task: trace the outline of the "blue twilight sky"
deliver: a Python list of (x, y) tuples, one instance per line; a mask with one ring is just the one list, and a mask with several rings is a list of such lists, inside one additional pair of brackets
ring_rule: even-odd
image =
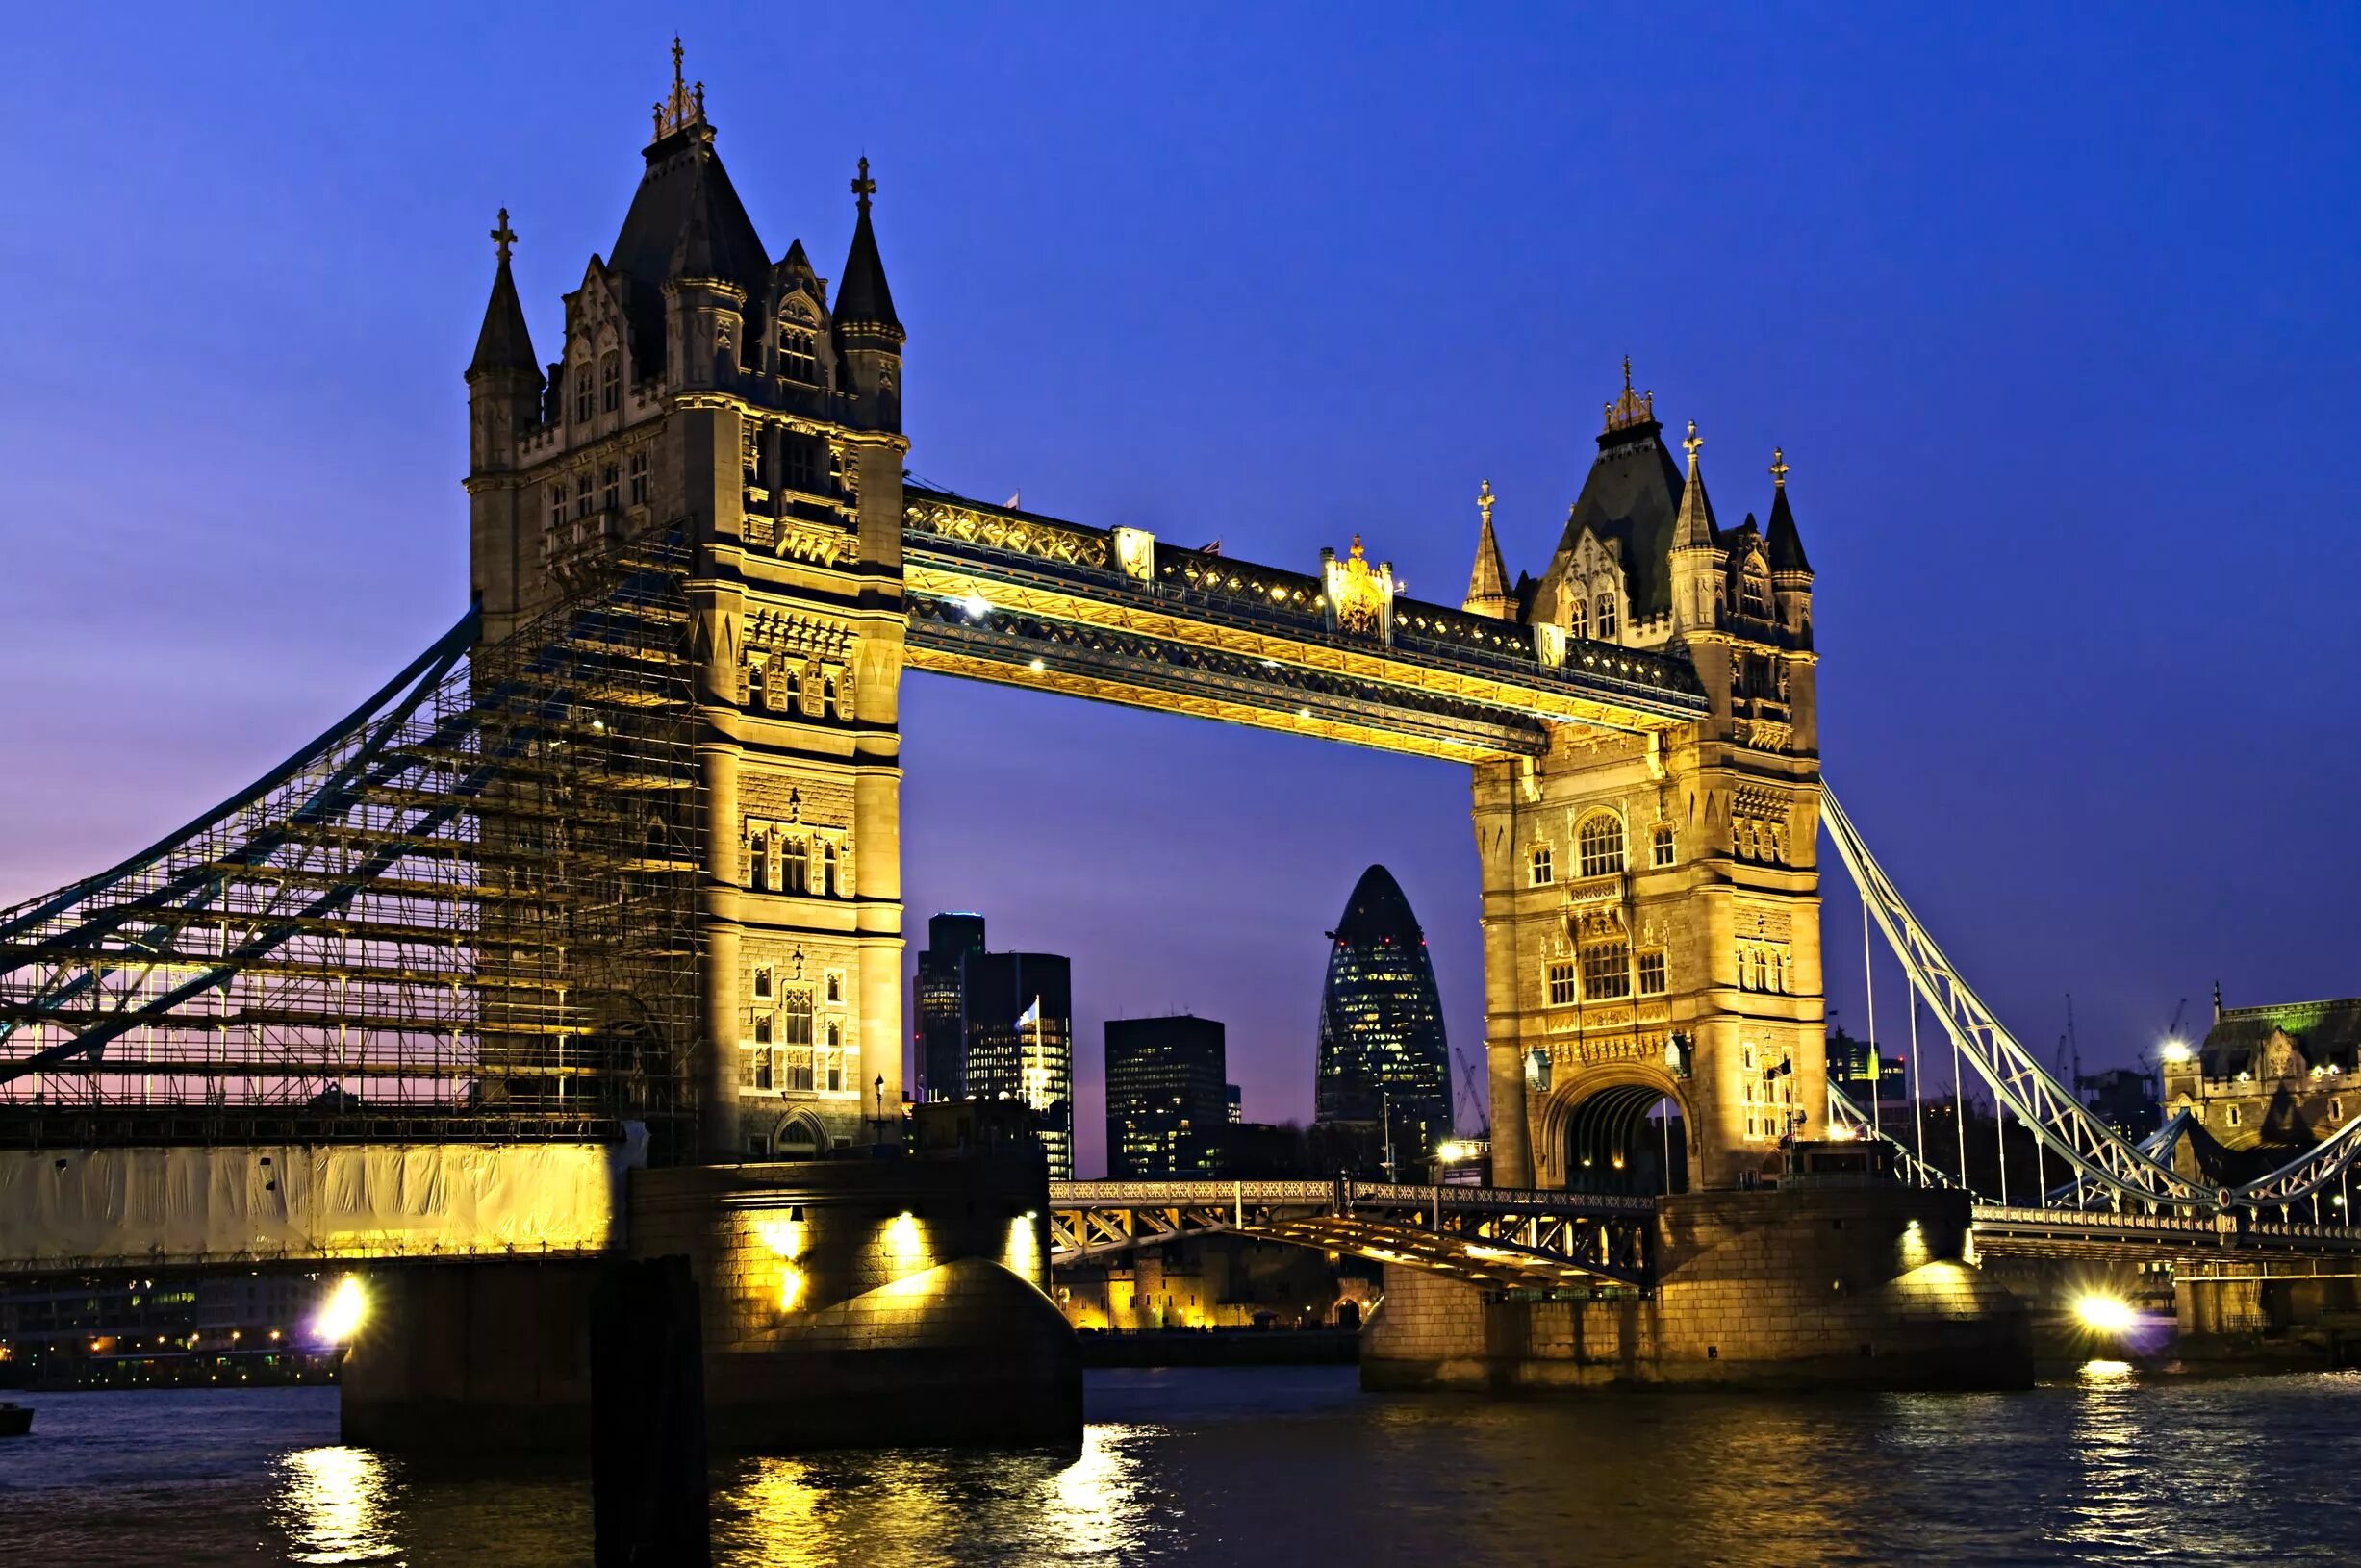
[[(1470, 565), (1478, 478), (1491, 478), (1512, 569), (1542, 569), (1626, 352), (1669, 422), (1695, 417), (1723, 520), (1766, 506), (1769, 447), (1782, 443), (1817, 585), (1827, 773), (1931, 927), (2021, 1035), (2054, 1041), (2072, 991), (2086, 1059), (2126, 1060), (2219, 976), (2234, 1003), (2359, 991), (2352, 797), (2361, 771), (2351, 450), (2361, 413), (2361, 12), (2348, 7), (1283, 7), (716, 8), (38, 8), (17, 16), (0, 70), (16, 146), (0, 248), (0, 899), (30, 895), (109, 861), (249, 779), (403, 662), (465, 606), (464, 369), (490, 279), (493, 211), (513, 211), (520, 284), (544, 350), (590, 254), (612, 244), (679, 26), (737, 185), (774, 256), (800, 235), (825, 273), (841, 271), (855, 156), (875, 161), (881, 243), (909, 338), (906, 399), (918, 475), (976, 494), (1305, 569), (1358, 529), (1425, 596), (1456, 601)], [(1370, 859), (1392, 866), (1429, 929), (1454, 1041), (1473, 1052), (1482, 1037), (1477, 903), (1463, 770), (916, 676), (904, 689), (908, 924), (947, 905), (986, 910), (995, 944), (1070, 952), (1081, 1015), (1081, 1168), (1101, 1168), (1100, 1019), (1180, 1006), (1224, 1019), (1250, 1117), (1307, 1116), (1323, 933)], [(1859, 1024), (1858, 906), (1830, 889), (1831, 1001)]]

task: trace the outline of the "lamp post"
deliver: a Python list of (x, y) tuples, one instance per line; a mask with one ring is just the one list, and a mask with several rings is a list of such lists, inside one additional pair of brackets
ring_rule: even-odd
[(873, 1146), (879, 1146), (883, 1145), (885, 1121), (882, 1109), (882, 1096), (884, 1081), (880, 1072), (874, 1080), (874, 1090), (876, 1108), (876, 1129), (873, 1135)]

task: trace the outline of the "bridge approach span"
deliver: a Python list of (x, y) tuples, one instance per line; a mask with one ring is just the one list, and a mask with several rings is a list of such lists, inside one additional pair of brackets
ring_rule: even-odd
[(1554, 1191), (1326, 1180), (1175, 1180), (1051, 1182), (1052, 1264), (1069, 1266), (1143, 1248), (1225, 1233), (1350, 1254), (1455, 1277), (1493, 1289), (1553, 1289), (1645, 1285), (1652, 1277), (1653, 1199)]
[(432, 1258), (577, 1256), (606, 1252), (622, 1242), (626, 1171), (646, 1158), (645, 1132), (612, 1143), (276, 1144), (61, 1149), (0, 1151), (0, 1276), (139, 1268), (190, 1268)]

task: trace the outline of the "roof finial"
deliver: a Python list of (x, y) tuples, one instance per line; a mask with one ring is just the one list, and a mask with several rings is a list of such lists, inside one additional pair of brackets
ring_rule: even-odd
[(1699, 451), (1704, 443), (1702, 438), (1698, 436), (1696, 422), (1692, 418), (1687, 422), (1688, 434), (1682, 444), (1688, 456), (1689, 473), (1693, 477), (1697, 471)]
[(1481, 516), (1482, 525), (1486, 528), (1491, 527), (1491, 516), (1495, 501), (1488, 478), (1480, 481), (1480, 490), (1477, 501)]
[(676, 33), (672, 46), (673, 80), (667, 100), (656, 105), (655, 129), (657, 139), (704, 121), (703, 84), (699, 81), (692, 87), (684, 78), (683, 64), (684, 53), (680, 38)]
[(498, 220), (496, 228), (489, 233), (495, 241), (498, 260), (504, 266), (510, 259), (511, 248), (519, 237), (510, 228), (508, 210), (503, 207), (498, 212)]
[(1784, 462), (1783, 448), (1774, 446), (1774, 461), (1768, 471), (1774, 479), (1776, 488), (1783, 489), (1790, 468)]
[(850, 187), (857, 198), (859, 207), (864, 211), (868, 209), (877, 188), (875, 181), (870, 177), (870, 164), (865, 154), (858, 159), (858, 172)]
[(1612, 431), (1654, 422), (1652, 390), (1643, 392), (1636, 392), (1632, 380), (1632, 362), (1627, 354), (1623, 359), (1623, 386), (1619, 397), (1605, 404), (1605, 429)]

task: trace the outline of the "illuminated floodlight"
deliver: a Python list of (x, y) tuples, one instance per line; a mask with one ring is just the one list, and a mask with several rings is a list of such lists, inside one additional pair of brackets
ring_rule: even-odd
[(972, 593), (962, 601), (962, 608), (971, 620), (980, 620), (988, 614), (990, 605), (979, 594)]
[(1437, 1158), (1445, 1163), (1455, 1163), (1469, 1158), (1473, 1151), (1468, 1144), (1454, 1140), (1444, 1142), (1438, 1145), (1435, 1151)]
[(1297, 711), (1297, 717), (1301, 720), (1308, 720), (1311, 716), (1311, 712), (1308, 707), (1300, 707)]
[(1029, 661), (1029, 668), (1032, 672), (1039, 673), (1046, 670), (1046, 663), (1044, 659), (1036, 657)]
[(2172, 1065), (2186, 1064), (2192, 1057), (2191, 1048), (2182, 1040), (2174, 1038), (2164, 1042), (2160, 1049), (2160, 1057), (2163, 1062)]
[(330, 1293), (312, 1325), (314, 1336), (324, 1345), (340, 1346), (350, 1340), (366, 1319), (368, 1308), (367, 1295), (358, 1277), (349, 1275), (340, 1280)]
[(2087, 1328), (2101, 1334), (2119, 1335), (2126, 1332), (2136, 1326), (2139, 1316), (2131, 1304), (2120, 1298), (2098, 1293), (2086, 1293), (2075, 1300), (2073, 1309), (2077, 1318)]

